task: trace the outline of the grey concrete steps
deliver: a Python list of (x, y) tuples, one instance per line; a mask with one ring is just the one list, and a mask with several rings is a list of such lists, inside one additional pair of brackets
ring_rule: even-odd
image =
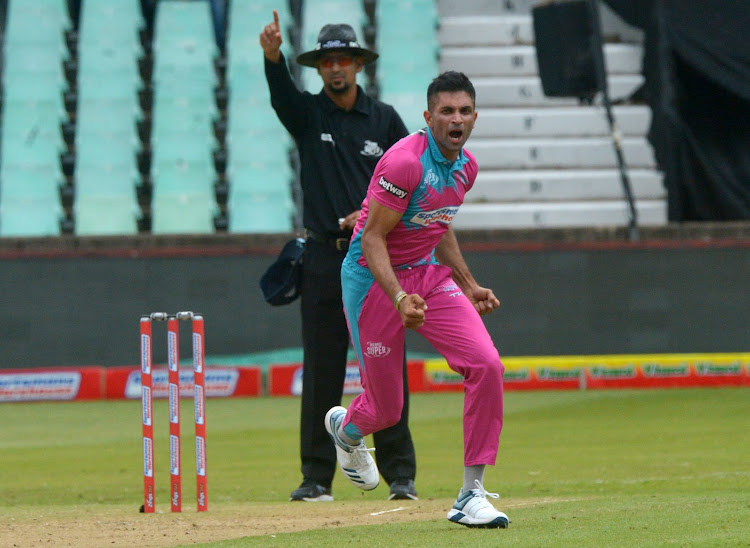
[[(571, 106), (567, 107), (503, 108), (489, 108), (479, 109), (476, 125), (472, 134), (473, 138), (482, 137), (569, 137), (610, 136), (610, 131), (604, 107), (595, 106)], [(651, 117), (650, 108), (643, 106), (617, 106), (613, 110), (618, 129), (625, 136), (643, 136), (648, 130)]]
[[(560, 106), (564, 105), (573, 106), (578, 105), (579, 101), (574, 98), (551, 98), (544, 95), (540, 79), (537, 75), (521, 77), (473, 77), (472, 81), (477, 94), (477, 107), (543, 106)], [(643, 83), (643, 78), (637, 74), (631, 75), (609, 75), (608, 80), (608, 87), (610, 95), (613, 99), (626, 98)]]
[[(471, 77), (482, 76), (529, 76), (538, 74), (538, 70), (535, 47), (531, 45), (517, 45), (502, 47), (442, 47), (439, 66), (441, 71), (450, 70), (457, 70), (463, 72)], [(606, 44), (604, 48), (605, 60), (608, 74), (636, 74), (640, 72), (642, 63), (642, 47), (637, 44)]]
[[(462, 206), (453, 221), (453, 226), (458, 230), (534, 227), (542, 228), (555, 227), (618, 226), (627, 225), (629, 218), (628, 204), (623, 200), (612, 201), (586, 201), (542, 203), (490, 203), (486, 204), (466, 203)], [(663, 225), (667, 223), (666, 206), (663, 200), (638, 200), (636, 204), (639, 225)]]
[[(466, 197), (466, 203), (511, 202), (544, 202), (594, 200), (620, 200), (625, 198), (619, 169), (591, 169), (543, 170), (539, 169), (490, 171), (480, 167), (480, 171), (473, 187)], [(665, 191), (660, 173), (654, 170), (636, 169), (627, 169), (626, 172), (635, 198), (656, 200), (665, 198)]]
[[(616, 157), (611, 139), (604, 137), (579, 138), (562, 139), (548, 138), (491, 138), (470, 140), (467, 147), (476, 157), (481, 169), (531, 169), (610, 168), (616, 166)], [(627, 137), (622, 139), (622, 147), (626, 163), (629, 168), (655, 168), (655, 162), (652, 149), (644, 137)]]

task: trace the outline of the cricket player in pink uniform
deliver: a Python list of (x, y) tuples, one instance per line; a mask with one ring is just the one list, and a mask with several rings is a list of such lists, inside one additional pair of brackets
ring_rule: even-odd
[(474, 87), (464, 73), (446, 72), (434, 79), (427, 91), (428, 110), (424, 112), (427, 127), (398, 141), (378, 162), (341, 271), (344, 307), (352, 340), (359, 361), (364, 392), (357, 396), (348, 409), (337, 406), (327, 412), (325, 426), (335, 444), (339, 465), (352, 484), (369, 491), (379, 484), (379, 471), (362, 437), (399, 422), (403, 400), (402, 371), (405, 329), (410, 327), (426, 338), (446, 359), (450, 367), (464, 377), (464, 483), (447, 519), (471, 527), (506, 528), (510, 520), (486, 499), (499, 496), (483, 488), (485, 466), (495, 464), (503, 421), (503, 364), (480, 316), (496, 309), (500, 303), (491, 290), (477, 285), (463, 258), (450, 223), (476, 179), (478, 168), (475, 158), (463, 147), (470, 135), (476, 119)]

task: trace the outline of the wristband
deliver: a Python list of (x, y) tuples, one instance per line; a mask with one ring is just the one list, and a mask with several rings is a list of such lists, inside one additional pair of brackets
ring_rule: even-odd
[(397, 293), (393, 300), (393, 303), (396, 309), (399, 310), (400, 304), (400, 303), (403, 299), (407, 297), (407, 293), (406, 292), (402, 290)]

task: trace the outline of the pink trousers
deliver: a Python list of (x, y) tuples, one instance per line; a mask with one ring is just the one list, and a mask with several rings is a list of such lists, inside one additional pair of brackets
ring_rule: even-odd
[[(495, 464), (503, 421), (503, 364), (480, 316), (452, 279), (450, 268), (432, 264), (395, 271), (405, 292), (420, 294), (428, 305), (425, 322), (418, 330), (447, 361), (450, 368), (463, 376), (465, 393), (463, 419), (465, 465)], [(400, 418), (403, 404), (402, 372), (405, 331), (398, 312), (368, 270), (347, 257), (342, 268), (343, 299), (353, 345), (358, 356), (364, 392), (357, 396), (349, 407), (344, 424), (348, 430), (350, 422), (363, 436), (396, 424)]]

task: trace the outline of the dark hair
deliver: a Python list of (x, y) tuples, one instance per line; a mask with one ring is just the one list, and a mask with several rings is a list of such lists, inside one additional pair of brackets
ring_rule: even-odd
[(428, 87), (427, 92), (427, 104), (429, 111), (438, 93), (443, 92), (456, 92), (465, 91), (471, 98), (473, 103), (475, 103), (476, 97), (475, 89), (467, 76), (463, 72), (450, 71), (442, 73), (433, 80)]

